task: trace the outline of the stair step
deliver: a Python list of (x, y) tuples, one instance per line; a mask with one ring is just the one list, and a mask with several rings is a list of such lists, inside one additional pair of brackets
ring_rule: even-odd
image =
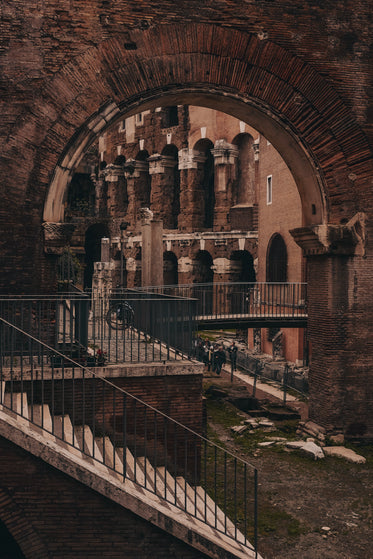
[(56, 415), (53, 420), (54, 428), (53, 434), (67, 443), (72, 446), (72, 451), (78, 451), (80, 454), (80, 449), (78, 441), (69, 415)]
[(21, 393), (19, 392), (15, 393), (5, 392), (4, 397), (4, 405), (11, 410), (26, 419), (28, 419), (28, 409), (27, 394), (23, 392)]
[(138, 457), (137, 462), (142, 470), (145, 477), (144, 482), (144, 487), (155, 492), (159, 496), (164, 497), (166, 492), (167, 500), (173, 502), (174, 498), (174, 493), (168, 489), (165, 485), (164, 480), (164, 476), (160, 475), (159, 471), (153, 467), (149, 460), (143, 456), (142, 457)]
[(79, 425), (75, 427), (75, 433), (80, 449), (86, 454), (103, 463), (103, 457), (100, 449), (95, 438), (94, 439), (93, 434), (91, 428), (87, 425)]
[(28, 407), (28, 416), (30, 420), (35, 424), (47, 431), (51, 433), (53, 429), (52, 417), (51, 417), (49, 405), (45, 404), (34, 404)]
[(3, 404), (4, 402), (4, 398), (6, 382), (5, 381), (1, 381), (0, 384), (0, 404)]
[(96, 437), (95, 439), (102, 456), (102, 462), (109, 468), (115, 471), (120, 479), (123, 479), (123, 467), (122, 458), (114, 447), (113, 443), (108, 436), (103, 437)]

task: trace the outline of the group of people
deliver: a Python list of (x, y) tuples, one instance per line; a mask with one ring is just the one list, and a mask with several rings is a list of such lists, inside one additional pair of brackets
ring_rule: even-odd
[[(220, 375), (223, 366), (226, 362), (226, 353), (223, 346), (216, 343), (212, 343), (208, 340), (204, 340), (200, 337), (197, 341), (196, 353), (196, 357), (205, 364), (207, 371), (211, 370), (218, 375)], [(228, 348), (228, 352), (231, 365), (231, 370), (232, 372), (236, 370), (237, 356), (237, 347), (234, 341)]]

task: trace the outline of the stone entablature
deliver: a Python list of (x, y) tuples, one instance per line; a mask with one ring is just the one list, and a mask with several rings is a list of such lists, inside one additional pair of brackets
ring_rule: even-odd
[[(201, 250), (205, 250), (205, 241), (212, 241), (216, 245), (225, 246), (228, 241), (238, 241), (238, 250), (242, 250), (242, 241), (249, 240), (258, 240), (258, 235), (257, 231), (236, 231), (232, 232), (228, 231), (224, 231), (220, 232), (207, 232), (185, 233), (163, 233), (163, 242), (168, 251), (172, 249), (168, 248), (174, 244), (186, 246), (190, 246), (198, 241), (202, 246)], [(139, 233), (134, 232), (134, 233), (127, 234), (123, 240), (123, 246), (131, 247), (135, 245), (141, 246), (142, 242), (142, 235)]]
[(149, 174), (152, 175), (159, 174), (163, 174), (166, 168), (172, 168), (177, 165), (177, 161), (171, 157), (163, 155), (158, 154), (154, 154), (148, 158), (149, 164)]
[(198, 169), (199, 166), (203, 165), (206, 160), (206, 156), (202, 153), (198, 151), (191, 149), (186, 148), (178, 151), (178, 166), (179, 170), (192, 169)]
[(124, 171), (123, 167), (119, 165), (109, 164), (101, 173), (107, 182), (118, 182), (118, 181), (120, 177), (124, 177)]

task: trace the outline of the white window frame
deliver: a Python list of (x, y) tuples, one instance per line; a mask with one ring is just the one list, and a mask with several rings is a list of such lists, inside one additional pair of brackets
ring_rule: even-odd
[(273, 184), (272, 175), (268, 175), (270, 176), (267, 176), (267, 183), (266, 181), (267, 187), (267, 205), (271, 205), (272, 204), (273, 196)]

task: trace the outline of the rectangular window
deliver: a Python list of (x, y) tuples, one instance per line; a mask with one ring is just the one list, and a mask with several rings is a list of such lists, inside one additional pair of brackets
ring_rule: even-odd
[(143, 115), (140, 111), (140, 113), (137, 113), (135, 119), (136, 125), (142, 125), (143, 123)]
[(272, 203), (272, 175), (268, 176), (267, 177), (267, 205), (273, 204)]

